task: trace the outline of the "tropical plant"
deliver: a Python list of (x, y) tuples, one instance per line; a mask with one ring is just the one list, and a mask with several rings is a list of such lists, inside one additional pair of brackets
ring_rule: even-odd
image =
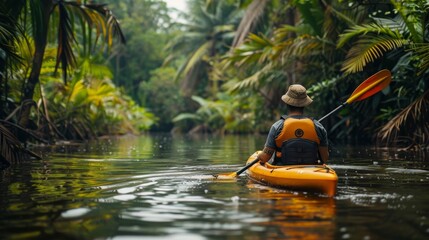
[[(427, 27), (429, 23), (428, 3), (424, 1), (409, 0), (400, 2), (392, 0), (391, 4), (397, 14), (391, 17), (383, 18), (374, 18), (374, 23), (354, 26), (341, 35), (337, 47), (343, 47), (345, 43), (353, 43), (348, 52), (347, 58), (343, 65), (343, 70), (350, 72), (362, 71), (367, 65), (373, 62), (383, 60), (379, 65), (391, 64), (395, 82), (392, 93), (396, 93), (389, 105), (397, 111), (383, 111), (379, 118), (392, 119), (382, 127), (378, 135), (380, 140), (390, 143), (405, 137), (411, 140), (410, 144), (421, 142), (427, 145), (429, 136), (427, 124), (419, 124), (416, 128), (408, 129), (410, 122), (419, 123), (427, 122), (425, 113), (428, 106), (428, 96), (427, 92), (429, 87), (426, 80), (428, 75), (428, 44)], [(391, 114), (386, 116), (387, 112)], [(398, 101), (401, 99), (406, 101)]]
[(155, 115), (158, 117), (159, 121), (150, 129), (153, 131), (170, 131), (174, 126), (172, 119), (180, 113), (190, 109), (189, 105), (196, 105), (196, 103), (190, 101), (182, 96), (177, 89), (179, 88), (179, 84), (173, 80), (176, 73), (175, 68), (169, 67), (162, 67), (164, 68), (159, 68), (151, 72), (151, 78), (147, 81), (141, 83), (138, 89), (141, 103)]
[(15, 43), (19, 41), (20, 37), (20, 33), (22, 30), (18, 24), (18, 16), (22, 9), (24, 0), (20, 0), (13, 3), (10, 1), (2, 1), (0, 4), (0, 97), (0, 118), (5, 117), (8, 113), (7, 109), (9, 108), (8, 104), (8, 77), (11, 72), (13, 72), (8, 69), (12, 69), (15, 65), (19, 63), (20, 59), (19, 55), (17, 53), (17, 46)]
[(32, 61), (32, 67), (28, 79), (24, 82), (21, 111), (18, 123), (22, 126), (27, 127), (30, 115), (31, 105), (22, 103), (33, 101), (34, 92), (36, 87), (39, 83), (39, 78), (44, 57), (45, 49), (49, 42), (50, 30), (54, 29), (57, 33), (57, 55), (55, 69), (61, 67), (64, 81), (68, 80), (67, 72), (70, 67), (74, 67), (76, 63), (75, 54), (73, 47), (78, 38), (75, 35), (74, 20), (79, 19), (82, 24), (80, 29), (82, 30), (82, 41), (86, 49), (91, 49), (93, 43), (92, 39), (94, 33), (91, 30), (97, 29), (95, 39), (103, 36), (108, 46), (113, 45), (113, 36), (118, 36), (123, 43), (124, 41), (119, 25), (114, 16), (103, 4), (97, 4), (78, 1), (58, 1), (48, 0), (46, 1), (32, 1), (20, 2), (23, 4), (28, 4), (24, 11), (23, 15), (29, 13), (29, 17), (23, 17), (23, 22), (30, 18), (31, 34), (34, 40), (35, 49)]
[(48, 71), (53, 69), (46, 66), (45, 72), (41, 76), (43, 91), (47, 93), (44, 100), (46, 105), (47, 119), (52, 119), (51, 124), (41, 124), (47, 128), (52, 126), (59, 137), (66, 139), (76, 139), (80, 140), (94, 138), (103, 135), (123, 134), (131, 132), (137, 134), (142, 131), (147, 130), (155, 123), (156, 119), (153, 115), (144, 108), (140, 107), (112, 83), (111, 79), (112, 75), (111, 71), (104, 65), (96, 64), (97, 59), (102, 60), (94, 56), (90, 59), (84, 58), (78, 64), (79, 71), (75, 71), (71, 78), (72, 80), (67, 84), (57, 78), (52, 79), (50, 76), (54, 73)]
[(255, 121), (254, 117), (255, 115), (252, 111), (250, 102), (255, 102), (251, 99), (246, 99), (239, 96), (233, 96), (223, 93), (217, 93), (217, 100), (213, 101), (196, 96), (192, 96), (192, 99), (197, 102), (200, 106), (195, 113), (181, 113), (173, 119), (173, 122), (190, 121), (196, 123), (194, 128), (188, 132), (192, 133), (210, 132), (213, 133), (245, 133), (254, 132), (253, 126)]
[(168, 48), (172, 53), (167, 59), (166, 64), (174, 59), (179, 59), (183, 56), (185, 56), (183, 63), (176, 74), (176, 80), (183, 76), (181, 90), (186, 96), (190, 96), (194, 94), (196, 90), (201, 90), (196, 94), (202, 96), (207, 95), (206, 86), (211, 86), (212, 91), (216, 91), (219, 81), (210, 81), (210, 75), (217, 75), (211, 73), (216, 70), (213, 65), (216, 61), (216, 56), (220, 56), (228, 51), (232, 41), (235, 28), (238, 23), (240, 15), (235, 6), (224, 1), (216, 1), (214, 6), (207, 7), (205, 0), (193, 0), (188, 3), (190, 8), (190, 12), (187, 16), (188, 21), (183, 27), (182, 33), (175, 38), (169, 43)]
[(24, 147), (21, 142), (17, 139), (13, 133), (9, 131), (6, 127), (1, 124), (0, 125), (0, 170), (7, 168), (11, 163), (15, 163), (23, 159), (27, 159), (30, 157), (34, 157), (41, 160), (41, 157), (29, 150)]
[[(232, 66), (239, 69), (238, 76), (227, 84), (230, 90), (237, 91), (255, 91), (266, 99), (266, 104), (270, 109), (271, 113), (282, 111), (280, 97), (286, 90), (287, 86), (293, 83), (301, 83), (309, 88), (314, 84), (335, 79), (346, 79), (340, 75), (340, 63), (346, 53), (337, 50), (336, 43), (339, 33), (348, 26), (363, 20), (364, 10), (359, 6), (350, 6), (346, 8), (338, 1), (318, 1), (308, 0), (306, 1), (293, 1), (287, 4), (280, 5), (275, 9), (281, 9), (284, 14), (278, 24), (274, 25), (268, 34), (256, 34), (250, 33), (244, 43), (234, 49), (227, 58), (226, 66)], [(331, 101), (317, 101), (318, 114), (328, 111), (332, 106)], [(319, 87), (312, 90), (331, 92), (332, 95), (332, 88)], [(334, 87), (339, 86), (340, 80)]]
[[(408, 144), (408, 147), (426, 148), (429, 144), (429, 89), (424, 94), (405, 108), (383, 126), (380, 130), (377, 135), (382, 142), (396, 142)], [(410, 131), (413, 134), (409, 134)]]
[[(241, 6), (245, 8), (245, 12), (236, 31), (232, 45), (232, 48), (234, 48), (241, 45), (250, 33), (257, 29), (258, 23), (260, 23), (264, 13), (267, 5), (270, 2), (267, 0), (262, 0), (258, 1), (254, 0), (248, 5)], [(274, 1), (278, 3), (274, 5), (279, 5), (278, 1)]]
[(115, 14), (120, 21), (123, 32), (127, 40), (127, 44), (114, 47), (109, 61), (114, 74), (114, 84), (120, 87), (123, 87), (126, 93), (133, 98), (133, 100), (141, 104), (141, 98), (139, 90), (139, 85), (150, 80), (151, 76), (151, 72), (162, 66), (163, 61), (167, 54), (163, 49), (167, 41), (172, 38), (172, 33), (177, 27), (170, 15), (170, 11), (164, 1), (142, 0), (133, 0), (123, 1), (109, 0), (106, 1), (111, 9), (115, 9)]

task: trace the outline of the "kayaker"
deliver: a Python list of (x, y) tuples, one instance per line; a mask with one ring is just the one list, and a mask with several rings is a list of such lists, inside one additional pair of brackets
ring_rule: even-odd
[(328, 150), (328, 143), (327, 132), (321, 123), (316, 120), (304, 116), (304, 108), (314, 101), (307, 95), (306, 88), (298, 84), (294, 84), (289, 86), (288, 90), (281, 98), (286, 104), (288, 111), (288, 115), (283, 116), (271, 126), (263, 151), (258, 155), (261, 165), (268, 161), (274, 165), (305, 164), (322, 164), (327, 162), (329, 157)]

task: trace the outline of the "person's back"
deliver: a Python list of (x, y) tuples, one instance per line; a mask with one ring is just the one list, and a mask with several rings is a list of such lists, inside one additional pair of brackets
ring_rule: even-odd
[(263, 151), (257, 156), (262, 164), (270, 160), (274, 153), (273, 164), (278, 165), (301, 164), (315, 164), (326, 163), (328, 159), (328, 142), (326, 130), (319, 122), (310, 118), (304, 116), (304, 107), (309, 105), (312, 101), (306, 94), (306, 89), (300, 85), (296, 84), (290, 86), (286, 94), (282, 96), (282, 100), (287, 104), (288, 111), (288, 115), (282, 116), (282, 118), (273, 124), (268, 135)]

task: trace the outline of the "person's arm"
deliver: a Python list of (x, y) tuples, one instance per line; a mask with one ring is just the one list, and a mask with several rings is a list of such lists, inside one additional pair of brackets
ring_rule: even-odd
[(328, 159), (329, 159), (328, 142), (327, 132), (326, 130), (321, 123), (316, 120), (315, 121), (316, 129), (320, 142), (318, 149), (319, 151), (319, 155), (323, 163), (327, 163)]
[(272, 125), (269, 132), (265, 143), (264, 148), (258, 155), (258, 159), (259, 159), (261, 164), (263, 164), (271, 159), (272, 156), (275, 152), (276, 147), (275, 142), (275, 138), (278, 131), (278, 128), (283, 122), (279, 120), (280, 121), (278, 121)]
[(328, 159), (329, 159), (329, 155), (328, 148), (327, 146), (319, 146), (319, 152), (321, 159), (324, 162), (322, 163), (327, 163)]
[(257, 158), (258, 158), (261, 164), (263, 164), (271, 159), (272, 156), (275, 151), (275, 149), (268, 147), (264, 147), (264, 149), (259, 153)]

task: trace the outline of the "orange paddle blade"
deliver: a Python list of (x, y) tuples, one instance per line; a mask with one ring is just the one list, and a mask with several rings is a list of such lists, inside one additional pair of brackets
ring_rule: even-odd
[(390, 84), (391, 80), (391, 74), (389, 70), (385, 69), (376, 73), (360, 84), (355, 90), (352, 94), (347, 100), (346, 103), (351, 103), (355, 101), (360, 101), (369, 97), (382, 90)]
[(237, 173), (235, 172), (231, 172), (233, 173), (223, 173), (215, 175), (212, 175), (216, 178), (214, 179), (222, 180), (226, 180), (235, 179), (237, 177)]

